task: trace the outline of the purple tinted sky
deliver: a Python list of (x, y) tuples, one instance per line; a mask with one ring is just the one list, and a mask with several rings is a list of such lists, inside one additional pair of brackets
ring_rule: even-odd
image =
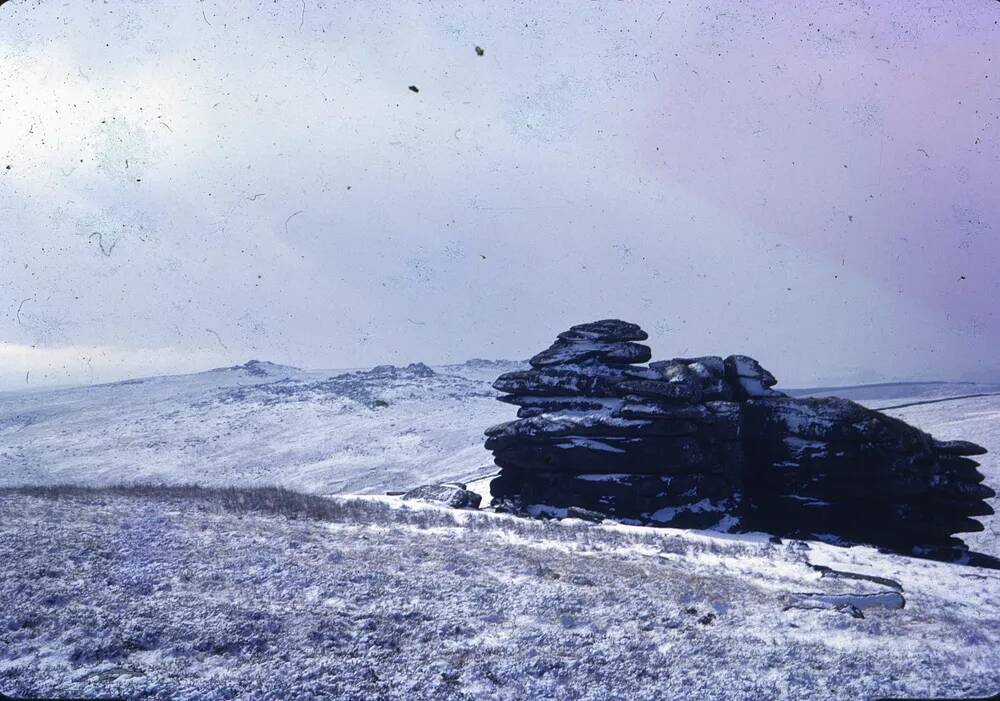
[(315, 368), (531, 355), (569, 324), (614, 315), (643, 324), (657, 355), (746, 352), (757, 356), (786, 384), (912, 378), (997, 378), (1000, 199), (1000, 2), (816, 3), (759, 2), (399, 4), (392, 12), (358, 3), (127, 2), (44, 4), (10, 1), (0, 12), (0, 388), (106, 380), (131, 375), (197, 369), (259, 357)]
[(997, 142), (1000, 113), (1000, 72), (994, 64), (1000, 40), (997, 3), (970, 3), (935, 11), (925, 4), (841, 3), (837, 10), (815, 6), (813, 15), (777, 11), (763, 22), (756, 13), (729, 10), (704, 27), (697, 41), (717, 47), (719, 53), (699, 52), (699, 61), (650, 100), (645, 144), (660, 148), (648, 166), (783, 240), (775, 243), (798, 247), (837, 266), (851, 267), (878, 284), (886, 295), (906, 295), (930, 318), (957, 313), (969, 332), (987, 334), (995, 347), (999, 328), (995, 314), (1000, 253), (1000, 165)]

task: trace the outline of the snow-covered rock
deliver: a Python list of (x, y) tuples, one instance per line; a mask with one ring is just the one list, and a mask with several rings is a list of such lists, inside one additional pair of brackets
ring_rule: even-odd
[(423, 485), (408, 491), (401, 496), (402, 500), (416, 500), (439, 503), (454, 508), (479, 508), (481, 501), (481, 495), (468, 490), (464, 484), (460, 483), (440, 483), (442, 484)]
[[(536, 505), (545, 512), (579, 506), (618, 518), (658, 524), (738, 527), (800, 537), (835, 538), (956, 559), (965, 558), (964, 544), (952, 534), (983, 530), (976, 517), (994, 512), (985, 500), (996, 496), (968, 457), (986, 451), (969, 441), (940, 441), (905, 423), (842, 398), (795, 399), (773, 389), (777, 379), (748, 355), (713, 356), (625, 365), (625, 354), (598, 353), (646, 335), (632, 323), (607, 320), (565, 331), (550, 349), (532, 360), (533, 370), (502, 375), (493, 386), (507, 395), (500, 400), (521, 406), (518, 420), (488, 428), (486, 445), (502, 472), (491, 488), (497, 500), (519, 500), (530, 513)], [(576, 474), (627, 475), (611, 483), (577, 480)]]
[(725, 359), (724, 364), (726, 377), (734, 388), (737, 399), (753, 398), (784, 397), (783, 393), (771, 389), (777, 382), (775, 377), (768, 371), (761, 366), (759, 362), (749, 356), (739, 355), (731, 355)]
[(559, 339), (570, 341), (621, 342), (646, 340), (649, 335), (636, 324), (616, 319), (606, 319), (573, 326), (567, 331), (558, 334)]
[(529, 362), (535, 368), (572, 363), (579, 363), (594, 359), (607, 363), (624, 364), (647, 362), (651, 356), (651, 348), (641, 344), (625, 342), (568, 341), (560, 339), (547, 349), (532, 357)]

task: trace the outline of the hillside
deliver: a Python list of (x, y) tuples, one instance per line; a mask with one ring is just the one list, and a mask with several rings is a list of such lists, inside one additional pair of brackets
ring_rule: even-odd
[[(499, 374), (523, 366), (518, 362), (473, 360), (464, 363), (432, 368), (419, 364), (354, 371), (307, 371), (257, 361), (191, 375), (150, 378), (88, 387), (0, 394), (0, 486), (70, 483), (96, 485), (144, 482), (214, 486), (276, 485), (309, 493), (380, 493), (434, 481), (466, 479), (492, 471), (491, 454), (483, 448), (483, 429), (513, 417), (513, 407), (494, 400), (498, 393), (489, 385)], [(788, 390), (794, 396), (843, 396), (874, 408), (908, 405), (886, 411), (944, 439), (965, 438), (981, 444), (991, 451), (979, 459), (988, 484), (1000, 486), (1000, 385), (934, 382)], [(987, 531), (965, 536), (974, 549), (1000, 556), (1000, 521), (996, 515), (982, 518)]]
[(83, 695), (154, 699), (290, 698), (495, 699), (871, 699), (887, 696), (975, 697), (1000, 690), (1000, 573), (820, 544), (616, 526), (531, 521), (508, 516), (401, 507), (395, 500), (306, 498), (275, 491), (137, 490), (0, 492), (0, 559), (8, 570), (0, 581), (0, 690), (17, 695)]
[(0, 486), (70, 482), (95, 485), (137, 481), (213, 485), (279, 485), (303, 491), (323, 493), (372, 492), (403, 488), (428, 481), (460, 478), (481, 473), (491, 460), (482, 447), (482, 429), (508, 417), (511, 408), (493, 400), (497, 393), (489, 386), (494, 376), (520, 365), (511, 362), (472, 361), (435, 370), (418, 363), (403, 367), (385, 366), (354, 372), (307, 371), (254, 361), (245, 365), (182, 376), (157, 377), (95, 386), (17, 393), (0, 393)]

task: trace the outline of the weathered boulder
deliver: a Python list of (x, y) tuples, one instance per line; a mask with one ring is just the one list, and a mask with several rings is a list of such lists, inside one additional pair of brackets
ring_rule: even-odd
[(643, 372), (591, 362), (510, 372), (500, 376), (492, 385), (499, 390), (515, 396), (507, 401), (511, 403), (520, 403), (514, 399), (523, 395), (532, 396), (550, 396), (555, 397), (579, 395), (585, 397), (617, 397), (621, 395), (618, 384), (628, 380), (655, 379), (655, 375), (647, 369)]
[(596, 359), (609, 364), (625, 364), (647, 362), (651, 357), (651, 349), (645, 345), (628, 342), (569, 341), (560, 339), (547, 349), (533, 356), (529, 361), (530, 365), (535, 368), (581, 362)]
[(717, 356), (705, 356), (691, 359), (677, 358), (670, 361), (658, 361), (649, 364), (650, 368), (657, 370), (668, 379), (696, 384), (705, 400), (733, 400), (733, 390), (725, 375), (725, 365), (723, 359)]
[(962, 456), (979, 455), (987, 453), (987, 450), (981, 446), (968, 441), (960, 440), (945, 441), (935, 440), (934, 445), (937, 451), (945, 454)]
[(619, 390), (629, 394), (647, 398), (662, 399), (673, 399), (691, 402), (697, 402), (701, 400), (700, 386), (692, 382), (657, 380), (627, 380), (618, 384)]
[(636, 324), (615, 319), (607, 319), (573, 326), (567, 331), (558, 334), (558, 338), (565, 340), (584, 340), (610, 342), (641, 341), (648, 339), (648, 334)]
[(403, 494), (401, 498), (405, 500), (416, 500), (439, 503), (455, 508), (469, 508), (478, 509), (481, 503), (481, 495), (469, 490), (462, 483), (443, 483), (419, 486)]
[(577, 413), (547, 414), (499, 424), (486, 430), (487, 448), (492, 449), (507, 442), (544, 441), (558, 437), (635, 438), (649, 436), (681, 436), (695, 433), (698, 427), (691, 421), (668, 419), (642, 420), (621, 418), (596, 412)]
[(775, 377), (761, 366), (755, 359), (741, 355), (731, 355), (724, 360), (725, 377), (734, 388), (737, 398), (741, 399), (750, 398), (783, 397), (783, 393), (770, 389), (777, 382)]
[(595, 523), (599, 523), (605, 520), (605, 515), (601, 513), (582, 508), (576, 506), (567, 507), (567, 518), (574, 518)]

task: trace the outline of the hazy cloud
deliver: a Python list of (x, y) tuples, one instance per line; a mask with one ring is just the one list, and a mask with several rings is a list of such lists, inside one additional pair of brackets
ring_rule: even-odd
[(657, 356), (739, 352), (755, 354), (785, 382), (969, 375), (991, 366), (1000, 334), (994, 300), (998, 298), (1000, 127), (1000, 30), (995, 2), (916, 2), (885, 9), (861, 1), (794, 9), (786, 3), (612, 3), (490, 3), (473, 9), (355, 3), (35, 3), (12, 1), (0, 9), (0, 335), (6, 343), (0, 386), (21, 386), (26, 371), (62, 382), (205, 367), (257, 357), (311, 367), (355, 367), (378, 363), (528, 356), (571, 323), (617, 315), (647, 327)]

